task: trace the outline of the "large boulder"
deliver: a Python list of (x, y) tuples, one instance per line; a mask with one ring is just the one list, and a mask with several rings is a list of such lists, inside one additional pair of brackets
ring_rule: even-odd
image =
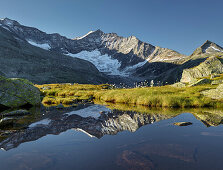
[(41, 100), (40, 99), (40, 93), (39, 89), (35, 87), (32, 83), (27, 80), (21, 79), (9, 79), (0, 76), (0, 107), (17, 107), (27, 105), (36, 105), (40, 104)]

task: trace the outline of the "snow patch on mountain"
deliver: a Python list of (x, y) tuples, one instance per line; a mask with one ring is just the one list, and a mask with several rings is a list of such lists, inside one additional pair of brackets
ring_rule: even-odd
[(124, 76), (128, 76), (128, 75), (125, 71), (121, 71), (120, 69), (121, 63), (116, 59), (114, 59), (110, 56), (106, 54), (102, 55), (99, 50), (96, 50), (92, 51), (83, 51), (79, 53), (75, 54), (69, 53), (67, 55), (78, 58), (83, 59), (89, 61), (95, 65), (100, 72), (102, 72), (106, 73), (110, 75), (117, 75)]
[(79, 40), (82, 39), (86, 37), (90, 34), (94, 32), (95, 31), (91, 31), (89, 32), (85, 35), (81, 37), (77, 37), (73, 39), (75, 40)]
[(211, 48), (215, 50), (216, 51), (223, 52), (223, 51), (220, 50), (212, 46), (208, 47)]
[(148, 62), (148, 59), (144, 61), (139, 63), (132, 66), (130, 66), (126, 67), (124, 71), (127, 72), (131, 72), (138, 68), (143, 66), (144, 65)]
[(27, 40), (28, 42), (29, 43), (34, 46), (47, 50), (49, 50), (51, 48), (49, 44), (45, 43), (41, 44), (35, 42), (31, 40)]
[(9, 26), (12, 26), (14, 24), (12, 20), (8, 19), (4, 19), (1, 21), (4, 21), (4, 25), (5, 24)]

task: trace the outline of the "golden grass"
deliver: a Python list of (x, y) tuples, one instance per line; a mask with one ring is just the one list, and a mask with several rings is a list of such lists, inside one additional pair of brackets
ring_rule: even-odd
[[(210, 98), (204, 96), (199, 92), (210, 89), (215, 88), (217, 86), (209, 85), (203, 85), (199, 86), (191, 87), (178, 88), (170, 86), (152, 87), (141, 88), (123, 89), (112, 89), (112, 87), (108, 85), (88, 85), (76, 84), (72, 85), (66, 84), (51, 84), (47, 85), (36, 85), (44, 93), (46, 97), (43, 99), (43, 103), (48, 103), (57, 104), (61, 103), (68, 104), (68, 103), (72, 104), (73, 101), (84, 101), (82, 100), (92, 101), (93, 98), (104, 102), (121, 103), (137, 105), (142, 105), (152, 107), (169, 107), (173, 108), (200, 107), (223, 107), (223, 100), (214, 100)], [(48, 90), (44, 90), (43, 91), (44, 87), (48, 87)]]

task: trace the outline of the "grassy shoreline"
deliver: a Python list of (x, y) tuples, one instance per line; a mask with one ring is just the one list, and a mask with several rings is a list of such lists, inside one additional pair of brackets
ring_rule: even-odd
[(215, 100), (205, 96), (200, 92), (207, 90), (214, 89), (218, 86), (214, 85), (204, 85), (189, 87), (178, 88), (167, 85), (168, 86), (154, 87), (137, 88), (125, 89), (114, 89), (112, 86), (104, 84), (102, 85), (97, 85), (75, 84), (74, 85), (68, 84), (48, 84), (44, 85), (36, 85), (41, 91), (45, 96), (42, 102), (44, 104), (51, 105), (66, 104), (64, 105), (72, 104), (80, 102), (93, 102), (93, 100), (98, 100), (103, 102), (118, 103), (128, 104), (135, 105), (141, 105), (150, 107), (185, 108), (210, 107), (219, 108), (223, 108), (223, 99)]

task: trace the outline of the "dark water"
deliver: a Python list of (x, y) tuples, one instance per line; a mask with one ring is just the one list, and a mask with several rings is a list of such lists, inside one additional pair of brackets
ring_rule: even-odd
[[(221, 124), (223, 123), (223, 112), (216, 110), (203, 110), (177, 111), (161, 110), (157, 111), (151, 110), (146, 110), (144, 114), (140, 113), (136, 113), (137, 108), (131, 108), (136, 112), (130, 111), (110, 110), (104, 106), (98, 105), (80, 106), (76, 108), (68, 108), (60, 110), (53, 108), (33, 108), (29, 111), (33, 114), (21, 117), (16, 117), (9, 121), (5, 119), (1, 121), (0, 126), (1, 130), (0, 155), (0, 170), (38, 169), (45, 170), (84, 169), (82, 170), (107, 169), (168, 169), (172, 170), (187, 169), (223, 169), (222, 165), (223, 143), (223, 128)], [(193, 123), (192, 125), (183, 127), (173, 125), (174, 122), (179, 122), (181, 121), (188, 121)]]

